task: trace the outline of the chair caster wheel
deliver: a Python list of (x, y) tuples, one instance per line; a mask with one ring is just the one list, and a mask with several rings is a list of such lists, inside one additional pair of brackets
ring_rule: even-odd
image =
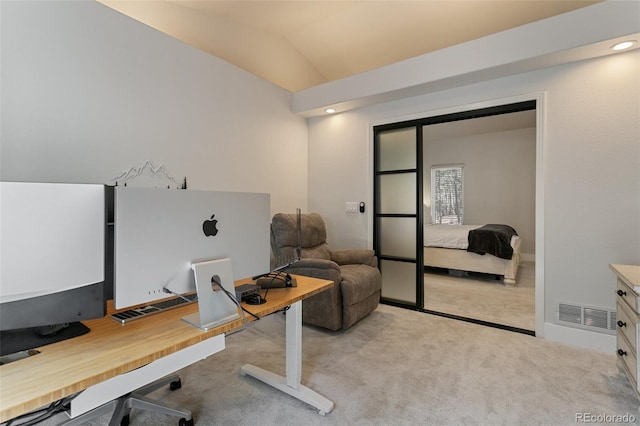
[(181, 418), (179, 421), (179, 426), (194, 426), (194, 422), (193, 419), (186, 420), (185, 418)]
[(171, 382), (169, 387), (171, 391), (173, 391), (181, 388), (181, 379), (178, 379), (177, 381)]
[(319, 413), (321, 416), (325, 416), (326, 414), (327, 413), (323, 411), (319, 411)]
[(123, 416), (120, 423), (120, 426), (129, 426), (130, 420), (130, 415), (128, 414), (124, 416)]

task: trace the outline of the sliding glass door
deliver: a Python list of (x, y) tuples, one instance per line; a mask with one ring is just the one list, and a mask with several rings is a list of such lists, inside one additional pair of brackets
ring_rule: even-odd
[(422, 171), (421, 126), (388, 125), (374, 127), (374, 155), (375, 171), (374, 194), (375, 201), (374, 246), (380, 260), (380, 268), (382, 275), (382, 302), (420, 309), (423, 303), (422, 242), (422, 208)]
[[(382, 303), (462, 318), (461, 314), (443, 312), (446, 303), (434, 308), (434, 298), (438, 293), (432, 285), (425, 291), (424, 257), (424, 223), (431, 219), (444, 224), (464, 224), (467, 210), (476, 214), (481, 223), (492, 223), (498, 212), (481, 208), (486, 198), (483, 187), (468, 196), (463, 187), (463, 179), (469, 169), (478, 182), (478, 171), (487, 157), (478, 155), (473, 160), (475, 168), (465, 168), (464, 160), (477, 151), (479, 147), (461, 149), (457, 142), (476, 134), (482, 135), (507, 132), (506, 140), (510, 143), (513, 131), (522, 128), (531, 128), (530, 115), (517, 115), (513, 121), (508, 120), (506, 114), (536, 110), (536, 100), (526, 101), (382, 125), (373, 127), (374, 146), (374, 248), (379, 258), (379, 264), (382, 275)], [(463, 264), (464, 269), (448, 271), (444, 264), (433, 263), (434, 259), (427, 259), (437, 273), (457, 276), (468, 271), (474, 272), (473, 265)], [(496, 167), (485, 168), (490, 179), (495, 179)], [(512, 177), (505, 181), (509, 186), (518, 179)], [(455, 147), (443, 154), (445, 144)], [(428, 279), (426, 284), (433, 284), (434, 280)], [(466, 209), (473, 204), (476, 210)], [(532, 228), (522, 225), (521, 230)], [(495, 115), (496, 119), (484, 120)]]

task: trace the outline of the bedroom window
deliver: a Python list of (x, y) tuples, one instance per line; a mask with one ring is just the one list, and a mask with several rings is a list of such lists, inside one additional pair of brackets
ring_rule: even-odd
[(463, 165), (448, 165), (446, 166), (432, 166), (431, 171), (431, 212), (433, 223), (450, 224), (463, 224)]

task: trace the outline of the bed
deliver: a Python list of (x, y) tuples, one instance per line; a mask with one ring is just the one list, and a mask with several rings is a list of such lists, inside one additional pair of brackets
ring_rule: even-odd
[(507, 225), (462, 225), (428, 224), (424, 226), (424, 266), (490, 274), (502, 276), (505, 285), (515, 286), (521, 252), (521, 239), (513, 228)]

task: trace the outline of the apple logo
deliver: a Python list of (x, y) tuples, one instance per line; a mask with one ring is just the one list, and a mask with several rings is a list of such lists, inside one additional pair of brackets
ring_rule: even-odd
[(202, 226), (205, 236), (216, 236), (219, 230), (217, 228), (217, 220), (213, 219), (215, 215), (214, 213), (209, 220), (204, 221)]

